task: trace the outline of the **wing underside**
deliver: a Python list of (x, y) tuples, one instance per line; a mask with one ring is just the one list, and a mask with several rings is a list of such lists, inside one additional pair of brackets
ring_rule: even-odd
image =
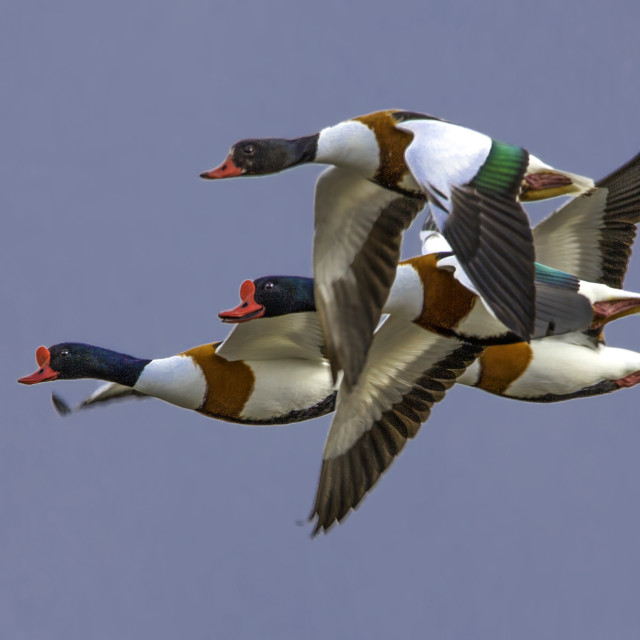
[(416, 435), (422, 423), (429, 417), (432, 406), (443, 398), (447, 390), (482, 351), (481, 347), (469, 345), (456, 339), (443, 337), (420, 328), (412, 323), (390, 317), (377, 332), (365, 366), (356, 386), (349, 390), (342, 386), (339, 393), (335, 416), (327, 439), (316, 497), (311, 518), (316, 518), (315, 533), (329, 528), (357, 506), (400, 452), (408, 439)]

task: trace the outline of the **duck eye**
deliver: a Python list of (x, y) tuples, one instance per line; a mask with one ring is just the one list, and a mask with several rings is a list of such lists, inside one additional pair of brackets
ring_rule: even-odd
[(69, 351), (68, 349), (64, 349), (60, 351), (60, 356), (67, 356), (69, 355)]
[(243, 149), (243, 153), (247, 156), (251, 156), (255, 154), (256, 149), (255, 145), (251, 144), (246, 144)]
[(273, 289), (274, 287), (274, 286), (273, 282), (272, 282), (268, 281), (270, 282), (265, 283), (264, 288), (265, 290), (269, 289)]

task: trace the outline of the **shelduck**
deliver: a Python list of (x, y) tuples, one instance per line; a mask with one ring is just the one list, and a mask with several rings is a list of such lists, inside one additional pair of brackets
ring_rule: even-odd
[[(482, 352), (485, 345), (517, 341), (516, 337), (486, 309), (477, 296), (458, 283), (451, 271), (437, 267), (437, 255), (429, 254), (400, 263), (384, 312), (390, 314), (376, 332), (361, 375), (354, 386), (341, 385), (338, 392), (336, 411), (325, 446), (321, 473), (313, 513), (317, 519), (314, 533), (328, 529), (356, 507), (401, 450), (408, 438), (414, 437), (436, 403), (456, 381), (465, 379), (465, 372)], [(273, 317), (281, 313), (296, 314), (296, 300), (300, 300), (307, 321), (315, 326), (317, 322), (310, 311), (314, 287), (311, 278), (279, 276), (269, 276), (242, 283), (240, 306), (218, 314), (224, 322), (244, 322), (265, 316)], [(617, 317), (620, 301), (627, 305), (624, 312), (640, 311), (640, 295), (613, 289), (602, 284), (584, 283), (552, 269), (564, 285), (566, 277), (577, 286), (569, 293), (584, 300), (589, 311), (587, 326), (594, 318), (589, 299), (578, 292), (600, 293), (600, 306), (596, 320), (599, 325)], [(608, 316), (605, 309), (614, 309)]]
[[(596, 313), (592, 325), (596, 328), (536, 339), (527, 344), (523, 342), (499, 344), (486, 347), (458, 378), (457, 383), (478, 388), (493, 394), (518, 400), (549, 403), (604, 394), (633, 386), (640, 381), (640, 352), (605, 345), (603, 333), (604, 324), (629, 314), (640, 312), (640, 307), (636, 304), (604, 319)], [(235, 308), (219, 314), (224, 323), (243, 323), (259, 317), (277, 317), (281, 315), (313, 310), (313, 280), (309, 278), (280, 276), (259, 278), (254, 281), (245, 281), (241, 288), (241, 303)], [(318, 321), (312, 314), (305, 313), (304, 317), (310, 331), (318, 330)], [(485, 335), (484, 340), (491, 343), (492, 338)], [(618, 270), (619, 262), (610, 261)], [(319, 354), (323, 353), (323, 347), (318, 344)]]
[[(520, 342), (519, 338), (497, 319), (485, 305), (479, 296), (463, 286), (455, 277), (455, 269), (450, 268), (452, 256), (447, 252), (446, 259), (441, 258), (442, 253), (429, 253), (400, 262), (395, 279), (383, 312), (444, 336), (484, 346)], [(622, 316), (640, 312), (640, 294), (610, 287), (606, 284), (583, 281), (559, 270), (536, 263), (537, 303), (540, 309), (540, 319), (536, 321), (535, 337), (539, 338), (568, 333), (580, 329), (594, 329)], [(231, 310), (220, 312), (219, 317), (225, 322), (242, 322), (261, 317), (274, 317), (303, 309), (307, 312), (313, 309), (314, 279), (297, 276), (267, 276), (243, 282), (240, 290), (241, 304)], [(442, 267), (440, 263), (446, 260), (447, 266)]]
[[(640, 296), (620, 290), (640, 214), (640, 155), (600, 183), (594, 191), (569, 202), (536, 228), (534, 236), (541, 255), (550, 259), (556, 268), (572, 265), (583, 275), (599, 280), (593, 284), (570, 276), (579, 294), (585, 295), (591, 306), (591, 326), (584, 331), (485, 348), (471, 353), (469, 341), (493, 340), (496, 320), (457, 280), (448, 245), (431, 221), (423, 231), (424, 249), (435, 252), (400, 264), (385, 310), (392, 314), (376, 333), (363, 373), (354, 388), (340, 387), (336, 414), (328, 437), (312, 517), (317, 519), (315, 531), (326, 530), (355, 508), (430, 413), (430, 409), (455, 381), (473, 385), (494, 393), (520, 399), (549, 402), (605, 393), (637, 384), (640, 380), (640, 354), (628, 350), (611, 348), (603, 344), (602, 327), (611, 320), (640, 311)], [(226, 323), (296, 311), (296, 299), (311, 320), (313, 282), (304, 278), (268, 277), (242, 283), (240, 306), (219, 315)], [(536, 273), (565, 279), (566, 275), (537, 265)], [(437, 340), (445, 334), (458, 342), (451, 344)], [(466, 310), (473, 299), (476, 315)]]
[(402, 234), (428, 200), (432, 207), (436, 223), (455, 252), (464, 273), (465, 285), (482, 296), (499, 320), (521, 339), (528, 340), (534, 333), (535, 314), (534, 251), (529, 221), (519, 202), (582, 192), (593, 187), (593, 180), (554, 169), (520, 147), (502, 143), (483, 134), (428, 115), (402, 110), (385, 110), (345, 121), (312, 135), (293, 139), (245, 139), (235, 144), (226, 160), (217, 168), (200, 174), (208, 180), (247, 175), (265, 175), (310, 162), (335, 165), (321, 175), (316, 186), (313, 264), (316, 301), (334, 374), (342, 369), (346, 385), (355, 385), (392, 283), (399, 258)]
[[(58, 344), (48, 348), (41, 346), (36, 351), (38, 371), (17, 381), (29, 385), (48, 381), (90, 378), (108, 381), (81, 404), (80, 408), (134, 395), (151, 396), (207, 416), (231, 422), (260, 425), (291, 423), (323, 415), (333, 410), (335, 399), (335, 388), (328, 363), (322, 354), (322, 336), (318, 322), (306, 322), (305, 312), (262, 320), (235, 327), (225, 341), (199, 346), (168, 358), (150, 359), (137, 358), (92, 345), (71, 342)], [(62, 414), (70, 410), (64, 401), (54, 395), (54, 404)]]
[[(596, 302), (594, 324), (590, 330), (510, 345), (488, 347), (457, 381), (462, 384), (475, 386), (495, 394), (516, 399), (537, 402), (551, 402), (603, 394), (632, 386), (640, 382), (640, 354), (630, 350), (610, 347), (605, 344), (602, 328), (604, 324), (598, 316), (600, 304)], [(616, 289), (622, 286), (640, 218), (640, 154), (625, 165), (597, 183), (594, 190), (570, 201), (533, 229), (537, 257), (547, 264)], [(422, 232), (423, 252), (443, 250), (443, 240), (432, 221), (428, 218)], [(605, 303), (608, 321), (639, 311), (633, 300)]]

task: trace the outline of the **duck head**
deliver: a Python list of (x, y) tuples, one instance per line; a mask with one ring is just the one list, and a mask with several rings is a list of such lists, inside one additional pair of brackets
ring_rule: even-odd
[(93, 378), (116, 382), (129, 386), (133, 385), (146, 365), (150, 360), (137, 358), (92, 345), (81, 343), (66, 342), (57, 344), (48, 348), (41, 346), (36, 351), (36, 360), (39, 368), (35, 373), (18, 379), (19, 383), (30, 385), (48, 381)]
[(202, 179), (218, 179), (248, 175), (266, 175), (276, 173), (294, 166), (314, 161), (317, 149), (318, 134), (294, 139), (275, 138), (249, 139), (242, 140), (233, 145), (228, 156), (222, 164), (215, 169), (199, 174)]
[(252, 281), (248, 279), (242, 283), (240, 291), (241, 304), (233, 309), (220, 312), (219, 317), (223, 322), (232, 323), (239, 323), (262, 317), (274, 317), (293, 313), (316, 310), (313, 289), (313, 279), (309, 278), (293, 276), (266, 276)]

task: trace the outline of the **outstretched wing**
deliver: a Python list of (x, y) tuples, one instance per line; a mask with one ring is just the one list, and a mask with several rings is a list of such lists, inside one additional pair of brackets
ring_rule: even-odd
[(116, 383), (105, 383), (101, 385), (75, 408), (71, 408), (68, 403), (55, 393), (52, 394), (52, 401), (57, 412), (63, 416), (76, 411), (98, 405), (101, 405), (130, 398), (147, 398), (147, 394), (136, 391), (130, 387)]
[[(536, 319), (532, 338), (539, 338), (551, 335), (558, 335), (588, 328), (593, 318), (593, 310), (589, 301), (586, 297), (578, 293), (580, 285), (578, 278), (553, 268), (535, 262), (535, 284), (536, 294), (535, 299)], [(429, 214), (420, 232), (423, 254), (439, 253), (443, 256), (438, 262), (438, 267), (451, 269), (455, 278), (472, 291), (478, 293), (465, 276), (457, 258), (444, 238), (438, 231), (433, 218)], [(490, 306), (483, 300), (486, 308), (491, 310)]]
[(377, 331), (364, 368), (356, 385), (351, 390), (342, 385), (339, 392), (335, 416), (327, 438), (320, 477), (311, 519), (317, 518), (315, 533), (329, 528), (357, 506), (402, 449), (409, 438), (413, 438), (429, 415), (432, 405), (441, 400), (456, 380), (481, 352), (483, 348), (466, 344), (454, 338), (444, 337), (392, 316)]
[(533, 338), (540, 338), (552, 335), (559, 335), (588, 329), (593, 320), (593, 309), (591, 303), (587, 297), (579, 293), (580, 281), (574, 276), (536, 262), (535, 266), (536, 276), (536, 323)]
[(316, 305), (324, 332), (328, 355), (335, 378), (339, 370), (344, 371), (344, 381), (349, 387), (356, 384), (393, 281), (400, 254), (402, 234), (425, 204), (424, 199), (400, 195), (377, 185), (344, 168), (330, 168), (321, 175), (316, 185), (315, 206), (315, 233), (313, 255)]
[(544, 264), (572, 274), (583, 280), (599, 282), (621, 289), (636, 233), (636, 226), (640, 219), (640, 153), (618, 170), (596, 183), (596, 188), (569, 201), (536, 226), (533, 231), (536, 259)]
[(267, 360), (297, 358), (307, 360), (326, 360), (322, 331), (317, 313), (312, 311), (305, 312), (291, 313), (275, 317), (259, 318), (241, 324), (237, 324), (217, 349), (216, 353), (228, 360)]
[(528, 165), (529, 155), (525, 149), (496, 141), (485, 135), (453, 124), (434, 120), (418, 120), (400, 123), (398, 127), (414, 133), (414, 138), (407, 148), (405, 158), (410, 171), (429, 199), (437, 226), (451, 246), (467, 276), (500, 320), (512, 331), (526, 340), (532, 335), (534, 326), (534, 251), (529, 221), (517, 198)]

